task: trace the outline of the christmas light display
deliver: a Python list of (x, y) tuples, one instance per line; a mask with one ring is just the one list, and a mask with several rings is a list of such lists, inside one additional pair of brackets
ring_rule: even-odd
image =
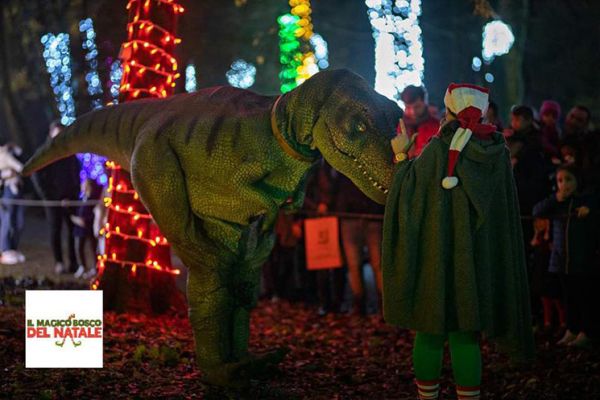
[(69, 44), (69, 35), (65, 33), (60, 33), (56, 35), (48, 33), (41, 37), (41, 42), (44, 47), (43, 55), (50, 78), (51, 86), (56, 99), (61, 123), (66, 126), (70, 125), (75, 119), (75, 107), (71, 82), (72, 73), (71, 66)]
[(486, 24), (482, 34), (482, 57), (487, 63), (491, 63), (493, 61), (494, 57), (506, 54), (510, 51), (515, 39), (510, 26), (499, 20), (495, 20)]
[(119, 89), (123, 74), (123, 69), (120, 60), (114, 60), (110, 65), (110, 81), (109, 90), (113, 99), (112, 103), (117, 105), (119, 94)]
[(473, 71), (477, 72), (480, 71), (482, 64), (482, 60), (478, 57), (474, 56), (472, 60), (472, 64), (471, 66), (473, 70)]
[[(102, 99), (103, 91), (98, 72), (98, 59), (97, 61), (98, 51), (95, 42), (96, 35), (93, 26), (93, 22), (89, 17), (79, 22), (79, 29), (82, 34), (82, 47), (86, 51), (85, 58), (88, 69), (85, 78), (87, 85), (88, 94), (90, 95), (92, 108), (94, 109), (102, 107)], [(103, 186), (107, 184), (107, 176), (103, 166), (106, 162), (106, 158), (90, 153), (77, 154), (77, 156), (81, 163), (82, 168), (80, 172), (80, 177), (82, 181), (88, 178), (91, 178)]]
[(314, 33), (312, 37), (311, 37), (309, 41), (313, 49), (313, 50), (319, 70), (325, 69), (329, 67), (328, 54), (328, 47), (327, 43), (320, 34)]
[(409, 85), (422, 86), (424, 66), (423, 51), (421, 37), (421, 30), (418, 19), (421, 13), (421, 0), (366, 0), (365, 2), (368, 7), (368, 15), (373, 31), (373, 36), (375, 40), (375, 67), (376, 71), (375, 90), (401, 105), (400, 94), (405, 87)]
[(185, 90), (189, 93), (197, 91), (196, 72), (195, 65), (191, 63), (186, 66), (185, 73)]
[[(176, 80), (179, 76), (177, 59), (172, 55), (176, 45), (182, 41), (174, 33), (178, 16), (184, 11), (183, 7), (172, 0), (130, 0), (126, 6), (129, 13), (129, 22), (127, 26), (128, 38), (121, 48), (120, 56), (122, 63), (123, 73), (120, 88), (120, 101), (132, 101), (137, 99), (150, 97), (163, 98), (173, 93)], [(149, 214), (139, 200), (139, 196), (130, 183), (129, 175), (113, 162), (109, 161), (106, 165), (112, 171), (108, 186), (108, 196), (104, 201), (109, 210), (107, 223), (102, 232), (106, 238), (105, 253), (98, 258), (98, 277), (92, 285), (93, 290), (101, 287), (103, 274), (108, 266), (128, 268), (131, 275), (135, 276), (139, 268), (145, 268), (177, 275), (180, 271), (171, 267), (170, 246)]]
[(319, 69), (316, 63), (316, 57), (311, 49), (304, 50), (310, 47), (305, 45), (308, 44), (314, 33), (311, 18), (312, 11), (309, 0), (290, 0), (289, 4), (291, 7), (291, 14), (299, 18), (296, 23), (298, 27), (295, 32), (295, 35), (301, 43), (301, 63), (297, 70), (296, 84), (300, 85), (311, 76), (318, 72)]
[(239, 88), (246, 89), (252, 86), (255, 82), (256, 68), (252, 63), (249, 63), (242, 59), (238, 59), (232, 63), (231, 68), (226, 74), (226, 77), (230, 85)]
[(98, 108), (102, 107), (102, 99), (101, 99), (103, 92), (97, 69), (98, 69), (98, 60), (97, 62), (98, 51), (95, 42), (96, 35), (93, 26), (92, 19), (88, 18), (79, 22), (79, 31), (83, 34), (82, 43), (83, 49), (87, 51), (85, 58), (88, 67), (88, 71), (85, 76), (89, 94), (91, 98), (92, 108)]
[(296, 37), (295, 33), (298, 28), (297, 22), (299, 21), (299, 17), (289, 14), (284, 14), (277, 19), (279, 26), (279, 34), (280, 62), (283, 68), (279, 74), (281, 82), (280, 90), (283, 93), (289, 92), (297, 86), (296, 79), (298, 73), (298, 69), (302, 63), (302, 54), (300, 50), (300, 42)]
[[(282, 93), (286, 93), (302, 83), (321, 69), (328, 67), (326, 43), (319, 34), (313, 42), (315, 36), (311, 19), (312, 11), (309, 0), (290, 0), (291, 12), (278, 17), (280, 42), (280, 62), (283, 68), (279, 75), (282, 83), (280, 89)], [(318, 50), (319, 56), (314, 53)]]

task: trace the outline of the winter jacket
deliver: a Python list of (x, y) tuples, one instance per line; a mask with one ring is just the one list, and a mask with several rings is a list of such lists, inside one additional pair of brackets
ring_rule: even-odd
[[(548, 271), (555, 273), (564, 273), (570, 275), (589, 275), (598, 273), (596, 265), (598, 246), (598, 211), (591, 196), (574, 196), (562, 202), (557, 201), (555, 193), (535, 205), (533, 215), (537, 217), (550, 218), (552, 223), (553, 244)], [(590, 214), (583, 218), (576, 217), (577, 209), (583, 206), (590, 208)]]
[(415, 122), (411, 122), (406, 119), (404, 120), (409, 136), (417, 133), (418, 135), (415, 141), (414, 147), (411, 151), (411, 156), (415, 157), (421, 154), (422, 150), (429, 142), (431, 138), (437, 134), (440, 126), (439, 120), (430, 114), (427, 114), (427, 116), (421, 120)]

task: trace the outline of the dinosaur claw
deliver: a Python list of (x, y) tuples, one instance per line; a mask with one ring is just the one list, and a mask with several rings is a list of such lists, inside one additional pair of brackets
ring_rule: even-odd
[(274, 350), (255, 354), (250, 354), (242, 360), (234, 363), (227, 363), (203, 369), (203, 374), (202, 381), (210, 385), (225, 387), (235, 389), (240, 389), (248, 387), (251, 379), (264, 379), (269, 377), (276, 370), (276, 366), (282, 361), (289, 352), (288, 348), (282, 348)]

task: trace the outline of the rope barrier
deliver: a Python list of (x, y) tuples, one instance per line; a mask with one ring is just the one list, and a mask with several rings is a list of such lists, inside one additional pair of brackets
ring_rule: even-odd
[[(103, 203), (101, 200), (42, 200), (20, 199), (9, 199), (1, 198), (0, 204), (5, 205), (19, 205), (31, 207), (65, 207), (88, 206), (95, 206)], [(347, 212), (328, 212), (320, 214), (316, 212), (302, 211), (293, 214), (305, 217), (313, 218), (333, 216), (346, 219), (365, 219), (382, 221), (384, 216), (381, 214), (355, 213)], [(546, 219), (567, 218), (577, 216), (577, 212), (570, 214), (560, 214), (541, 217), (536, 217), (529, 215), (524, 215), (520, 217), (523, 220)]]
[(348, 212), (327, 212), (322, 214), (315, 212), (302, 211), (295, 214), (299, 215), (304, 216), (312, 218), (325, 217), (334, 216), (342, 218), (353, 219), (360, 219), (383, 220), (383, 215), (381, 214), (352, 213)]
[(99, 200), (42, 200), (20, 199), (8, 199), (2, 198), (0, 200), (0, 204), (5, 205), (19, 205), (31, 207), (64, 207), (87, 206), (95, 206), (103, 202)]

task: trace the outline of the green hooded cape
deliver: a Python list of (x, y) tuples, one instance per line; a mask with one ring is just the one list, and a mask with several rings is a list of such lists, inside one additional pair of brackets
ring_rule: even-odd
[(526, 359), (532, 357), (534, 347), (531, 322), (528, 285), (517, 195), (508, 151), (501, 133), (494, 133), (491, 140), (481, 142), (473, 136), (461, 153), (455, 169), (459, 185), (449, 190), (443, 188), (441, 182), (447, 174), (449, 144), (458, 124), (454, 121), (442, 126), (439, 137), (433, 138), (418, 158), (400, 163), (397, 167), (387, 200), (384, 224), (382, 257), (384, 317), (388, 323), (427, 333), (440, 334), (457, 331), (481, 331), (516, 358)]

